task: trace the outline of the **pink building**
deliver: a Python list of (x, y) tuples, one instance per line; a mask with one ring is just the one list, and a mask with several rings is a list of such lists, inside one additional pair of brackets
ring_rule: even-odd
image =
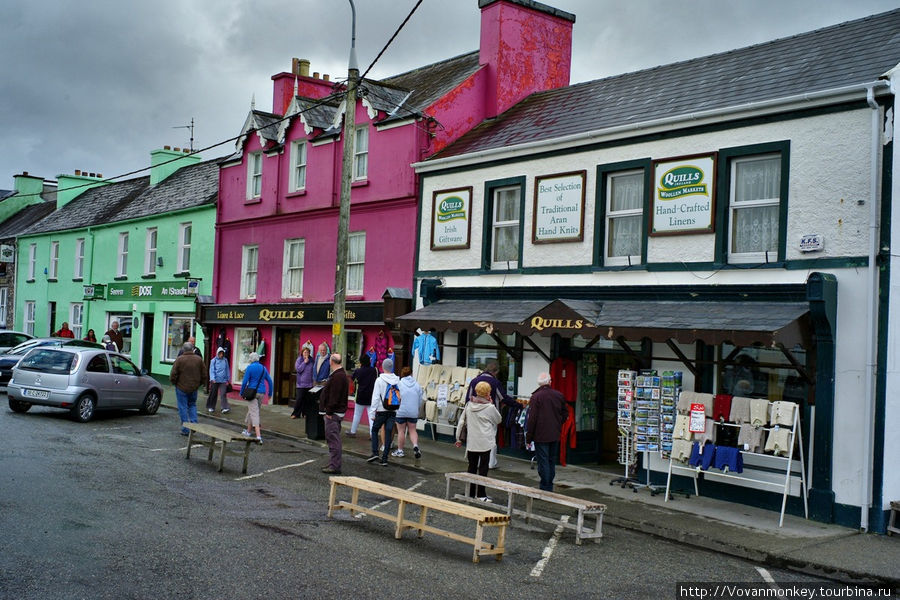
[[(272, 113), (250, 109), (234, 154), (221, 164), (212, 298), (200, 306), (201, 321), (213, 346), (204, 354), (214, 353), (220, 334), (230, 341), (233, 379), (240, 382), (250, 352), (259, 349), (276, 382), (275, 401), (285, 403), (294, 396), (293, 367), (300, 345), (330, 343), (342, 153), (340, 100), (344, 87), (309, 71), (309, 61), (294, 59), (291, 72), (275, 74)], [(363, 80), (354, 113), (357, 130), (354, 158), (347, 293), (348, 370), (355, 367), (361, 354), (377, 350), (379, 361), (391, 347), (402, 365), (409, 362), (406, 340), (390, 330), (391, 313), (406, 304), (411, 306), (419, 188), (412, 164), (439, 151), (487, 118), (494, 117), (533, 92), (566, 86), (569, 82), (573, 15), (530, 0), (481, 0), (481, 49), (379, 81)]]

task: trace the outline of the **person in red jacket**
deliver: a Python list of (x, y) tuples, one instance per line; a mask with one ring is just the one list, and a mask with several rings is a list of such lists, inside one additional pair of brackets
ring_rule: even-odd
[(57, 332), (53, 333), (53, 337), (60, 337), (74, 339), (74, 335), (73, 331), (69, 327), (68, 322), (63, 322), (61, 328)]
[(537, 379), (538, 387), (532, 394), (529, 404), (525, 435), (526, 443), (534, 442), (536, 454), (537, 468), (540, 478), (540, 490), (553, 491), (556, 458), (560, 448), (560, 435), (563, 424), (566, 420), (569, 413), (564, 395), (550, 386), (551, 378), (548, 373), (540, 373)]

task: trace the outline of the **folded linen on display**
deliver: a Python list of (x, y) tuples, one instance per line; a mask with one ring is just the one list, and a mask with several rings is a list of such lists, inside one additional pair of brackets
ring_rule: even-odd
[(715, 455), (715, 446), (711, 443), (703, 443), (695, 442), (692, 447), (689, 463), (691, 466), (700, 467), (703, 471), (708, 470), (714, 459)]
[(763, 449), (763, 438), (764, 430), (761, 428), (756, 428), (748, 423), (742, 423), (740, 428), (737, 442), (739, 447), (749, 452), (760, 453)]
[(768, 400), (764, 399), (751, 399), (750, 406), (750, 424), (754, 426), (766, 426), (769, 422), (768, 416), (769, 404)]
[(797, 407), (796, 403), (788, 401), (777, 401), (772, 404), (770, 423), (774, 425), (782, 425), (792, 427), (794, 420), (794, 412)]
[(751, 399), (746, 397), (735, 396), (732, 398), (730, 415), (728, 420), (737, 424), (748, 423), (750, 422), (750, 407)]
[(743, 459), (740, 451), (736, 448), (725, 446), (717, 446), (715, 448), (715, 455), (713, 467), (725, 471), (726, 469), (730, 472), (737, 473), (742, 473), (743, 469)]
[(420, 365), (416, 378), (417, 383), (424, 389), (425, 389), (431, 377), (432, 365), (426, 365), (422, 364), (424, 365)]
[(779, 456), (787, 454), (790, 448), (791, 429), (779, 428), (770, 430), (765, 447), (765, 452), (772, 452), (774, 455)]
[(681, 462), (687, 462), (691, 455), (693, 443), (688, 440), (682, 439), (674, 439), (672, 447), (671, 456), (674, 460)]
[(706, 442), (710, 442), (714, 444), (716, 441), (716, 423), (710, 418), (705, 418), (705, 432), (694, 432), (694, 439), (702, 444)]
[(691, 440), (692, 434), (689, 429), (690, 416), (679, 414), (676, 417), (674, 428), (672, 434), (673, 440)]

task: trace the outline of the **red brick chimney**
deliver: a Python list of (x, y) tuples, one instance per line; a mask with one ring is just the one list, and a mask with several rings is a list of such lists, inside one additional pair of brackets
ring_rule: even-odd
[(291, 73), (283, 72), (272, 76), (273, 83), (273, 107), (272, 112), (279, 115), (284, 115), (294, 96), (295, 81), (298, 89), (297, 95), (310, 98), (322, 98), (332, 93), (334, 84), (326, 79), (319, 79), (317, 72), (313, 78), (309, 74), (310, 60), (293, 58)]

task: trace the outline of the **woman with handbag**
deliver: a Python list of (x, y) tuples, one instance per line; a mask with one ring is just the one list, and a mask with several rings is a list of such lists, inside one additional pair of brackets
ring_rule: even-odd
[[(456, 436), (457, 440), (455, 446), (460, 447), (465, 441), (468, 461), (468, 473), (486, 476), (489, 469), (489, 462), (491, 451), (496, 445), (497, 428), (502, 419), (500, 414), (491, 399), (491, 387), (490, 383), (482, 381), (475, 386), (475, 395), (466, 405), (459, 420)], [(492, 501), (486, 495), (484, 487), (472, 484), (469, 490), (469, 497), (475, 497), (484, 502)]]
[(271, 396), (274, 388), (274, 383), (267, 369), (259, 361), (260, 357), (258, 353), (252, 351), (249, 356), (250, 362), (245, 371), (240, 392), (241, 397), (248, 402), (248, 408), (245, 420), (245, 428), (242, 432), (243, 436), (252, 437), (251, 427), (255, 430), (257, 442), (262, 443), (260, 427), (260, 413), (261, 397), (267, 395)]

